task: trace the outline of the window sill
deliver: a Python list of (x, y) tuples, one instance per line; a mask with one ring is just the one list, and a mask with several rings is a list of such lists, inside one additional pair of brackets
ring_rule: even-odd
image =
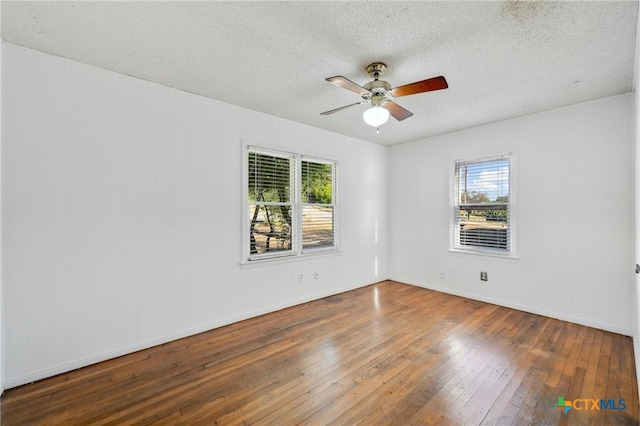
[(270, 266), (279, 264), (303, 261), (328, 257), (338, 256), (342, 254), (342, 249), (333, 248), (331, 249), (321, 249), (304, 252), (300, 254), (295, 254), (251, 260), (245, 260), (240, 263), (242, 269), (248, 269), (258, 267)]
[(495, 259), (500, 260), (518, 260), (521, 258), (514, 254), (500, 254), (489, 252), (475, 251), (469, 250), (465, 250), (450, 248), (448, 252), (456, 254), (468, 255), (486, 257)]

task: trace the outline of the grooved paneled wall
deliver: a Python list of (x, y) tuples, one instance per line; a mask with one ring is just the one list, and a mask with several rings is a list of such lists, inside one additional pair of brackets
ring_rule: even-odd
[[(72, 61), (5, 43), (3, 47), (3, 190), (5, 334), (5, 386), (10, 387), (107, 358), (329, 294), (387, 279), (387, 148), (335, 134)], [(240, 263), (243, 219), (248, 216), (242, 210), (242, 144), (248, 142), (257, 145), (339, 160), (339, 230), (341, 251), (337, 254), (243, 267)], [(299, 272), (308, 278), (298, 283)]]

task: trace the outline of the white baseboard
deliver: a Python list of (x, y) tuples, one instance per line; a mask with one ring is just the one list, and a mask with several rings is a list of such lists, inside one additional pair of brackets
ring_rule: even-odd
[(466, 292), (430, 284), (409, 279), (399, 278), (390, 278), (391, 280), (444, 293), (493, 304), (548, 317), (607, 331), (628, 336), (632, 336), (632, 330), (605, 323), (603, 323), (584, 318), (568, 315), (561, 312), (556, 312), (532, 306), (524, 305), (508, 301)]
[(6, 379), (3, 388), (8, 389), (26, 384), (84, 367), (121, 356), (129, 354), (180, 339), (251, 318), (323, 298), (370, 285), (370, 282), (354, 284), (315, 294), (307, 296), (287, 302), (248, 312), (235, 316), (226, 318), (189, 329), (123, 347), (113, 351), (102, 353), (37, 371), (20, 376)]
[(633, 338), (634, 350), (636, 373), (637, 382), (639, 394), (640, 394), (640, 336), (634, 336)]

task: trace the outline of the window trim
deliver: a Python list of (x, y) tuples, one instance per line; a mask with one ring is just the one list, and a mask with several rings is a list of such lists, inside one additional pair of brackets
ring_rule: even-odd
[[(507, 151), (503, 151), (497, 154), (470, 156), (452, 161), (451, 168), (449, 191), (450, 202), (449, 203), (449, 252), (492, 257), (495, 258), (507, 258), (518, 259), (517, 248), (517, 157), (514, 153)], [(455, 214), (455, 210), (458, 205), (456, 198), (456, 171), (458, 163), (470, 163), (497, 160), (503, 158), (509, 159), (509, 204), (508, 208), (509, 214), (509, 246), (508, 250), (504, 250), (474, 246), (461, 246), (455, 244), (456, 223)]]
[[(241, 265), (255, 264), (270, 261), (276, 261), (291, 260), (303, 257), (341, 252), (339, 241), (338, 224), (339, 213), (337, 180), (338, 176), (339, 162), (333, 159), (307, 155), (291, 151), (249, 144), (243, 139), (242, 160), (242, 213), (243, 217), (242, 224)], [(292, 185), (292, 234), (291, 250), (284, 252), (265, 253), (250, 255), (250, 219), (246, 214), (249, 210), (250, 203), (248, 199), (249, 169), (248, 158), (250, 151), (266, 155), (293, 157), (293, 166), (291, 179)], [(334, 213), (333, 218), (333, 247), (303, 248), (302, 237), (302, 212), (303, 206), (301, 194), (302, 183), (301, 168), (302, 161), (307, 161), (328, 164), (332, 164), (332, 196)]]

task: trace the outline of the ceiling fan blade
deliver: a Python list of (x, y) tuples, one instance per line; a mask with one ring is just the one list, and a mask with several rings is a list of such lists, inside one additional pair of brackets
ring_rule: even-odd
[(401, 121), (413, 115), (414, 114), (403, 107), (391, 101), (387, 101), (382, 104), (382, 107), (389, 111), (389, 112), (396, 120)]
[(344, 77), (340, 76), (336, 76), (334, 77), (326, 78), (326, 82), (327, 81), (338, 86), (354, 92), (363, 95), (369, 93), (368, 90), (349, 80)]
[(369, 102), (366, 100), (359, 102), (341, 107), (332, 110), (326, 111), (321, 113), (321, 115), (327, 115), (332, 114), (339, 111), (358, 105)]
[(398, 97), (432, 91), (444, 89), (449, 88), (445, 78), (441, 76), (436, 77), (413, 83), (391, 89), (391, 92), (394, 97)]

